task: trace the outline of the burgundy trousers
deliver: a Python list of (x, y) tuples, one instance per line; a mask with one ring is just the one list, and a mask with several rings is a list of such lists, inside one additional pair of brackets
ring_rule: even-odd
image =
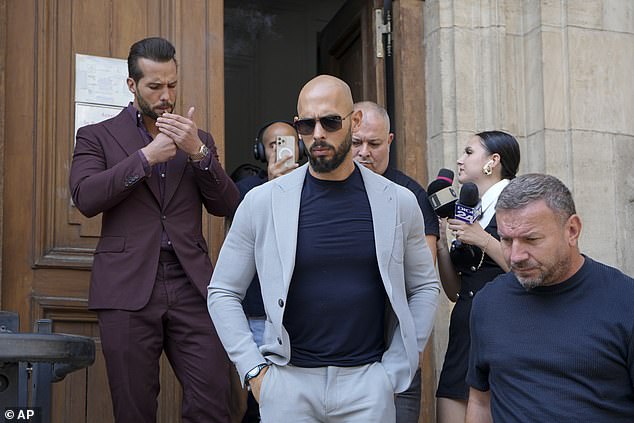
[(116, 423), (155, 423), (157, 413), (157, 399), (159, 391), (159, 360), (163, 350), (183, 388), (182, 413), (182, 422), (217, 422), (230, 423), (230, 371), (229, 362), (208, 313), (206, 301), (189, 280), (173, 252), (161, 252), (154, 290), (147, 305), (139, 311), (111, 310), (98, 310), (98, 317), (102, 346), (106, 364)]

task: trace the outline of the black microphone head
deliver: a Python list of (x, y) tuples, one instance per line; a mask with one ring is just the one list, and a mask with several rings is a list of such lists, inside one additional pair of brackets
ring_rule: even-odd
[(454, 173), (452, 170), (445, 168), (441, 168), (438, 173), (437, 180), (444, 180), (452, 184), (454, 179)]
[(480, 201), (478, 188), (475, 184), (471, 182), (466, 182), (462, 187), (460, 191), (459, 203), (465, 206), (470, 207), (476, 207)]
[(439, 191), (452, 185), (454, 177), (454, 172), (449, 169), (441, 168), (438, 173), (437, 178), (428, 185), (427, 192), (429, 196)]
[(457, 200), (457, 196), (455, 191), (452, 186), (454, 172), (448, 169), (440, 169), (437, 179), (431, 182), (428, 187), (427, 191), (431, 205), (438, 216), (444, 218), (448, 217), (453, 219), (455, 211), (455, 204)]

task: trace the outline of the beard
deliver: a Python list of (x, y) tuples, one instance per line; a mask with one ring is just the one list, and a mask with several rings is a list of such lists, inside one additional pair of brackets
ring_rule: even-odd
[[(310, 146), (308, 157), (311, 168), (318, 173), (328, 173), (338, 168), (343, 162), (348, 153), (350, 152), (352, 144), (352, 137), (351, 130), (349, 130), (347, 135), (342, 144), (337, 148), (323, 140), (316, 141)], [(314, 148), (327, 148), (334, 151), (332, 158), (318, 157), (313, 157), (312, 152)]]
[[(135, 98), (139, 108), (139, 110), (143, 115), (155, 120), (160, 116), (154, 111), (152, 107), (137, 91), (135, 94)], [(169, 108), (169, 112), (172, 113), (174, 109), (174, 104), (169, 102), (161, 102), (158, 107), (165, 107)]]
[(522, 268), (529, 268), (533, 267), (532, 263), (526, 262), (512, 263), (511, 269), (524, 289), (530, 290), (540, 286), (545, 286), (560, 282), (562, 282), (564, 277), (571, 265), (571, 261), (570, 257), (565, 255), (559, 258), (554, 263), (543, 270), (541, 270), (537, 276), (529, 277), (522, 277), (517, 274), (517, 270), (522, 270)]

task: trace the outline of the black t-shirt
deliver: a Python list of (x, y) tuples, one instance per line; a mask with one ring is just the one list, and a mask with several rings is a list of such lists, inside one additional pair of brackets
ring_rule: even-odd
[(283, 323), (289, 334), (291, 346), (291, 364), (302, 367), (341, 366), (345, 367), (362, 365), (380, 360), (384, 350), (384, 322), (386, 295), (378, 267), (370, 206), (359, 169), (355, 167), (353, 174), (344, 181), (325, 181), (316, 179), (307, 172), (301, 196), (295, 266), (287, 298)]
[(491, 411), (495, 422), (634, 422), (634, 280), (615, 269), (585, 257), (585, 263), (574, 276), (560, 284), (525, 290), (512, 273), (503, 274), (484, 287), (474, 299), (471, 317), (471, 340), (470, 362), (467, 381), (474, 388), (483, 391), (491, 390)]

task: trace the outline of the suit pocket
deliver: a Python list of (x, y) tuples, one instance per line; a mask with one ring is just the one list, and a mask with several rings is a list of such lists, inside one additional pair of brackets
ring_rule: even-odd
[(262, 379), (260, 387), (259, 399), (258, 404), (261, 404), (264, 398), (265, 392), (268, 396), (269, 386), (271, 380), (269, 379), (273, 378), (272, 372), (274, 365), (270, 364), (267, 369)]
[(394, 232), (394, 239), (392, 249), (392, 259), (398, 263), (403, 263), (404, 259), (404, 241), (403, 228), (403, 224), (400, 224), (395, 227)]
[(114, 253), (123, 252), (125, 248), (125, 237), (106, 236), (100, 239), (95, 250), (95, 254), (102, 253)]
[(372, 365), (376, 371), (379, 378), (383, 379), (385, 388), (390, 394), (394, 394), (395, 390), (386, 368), (385, 367), (382, 362), (376, 362)]

